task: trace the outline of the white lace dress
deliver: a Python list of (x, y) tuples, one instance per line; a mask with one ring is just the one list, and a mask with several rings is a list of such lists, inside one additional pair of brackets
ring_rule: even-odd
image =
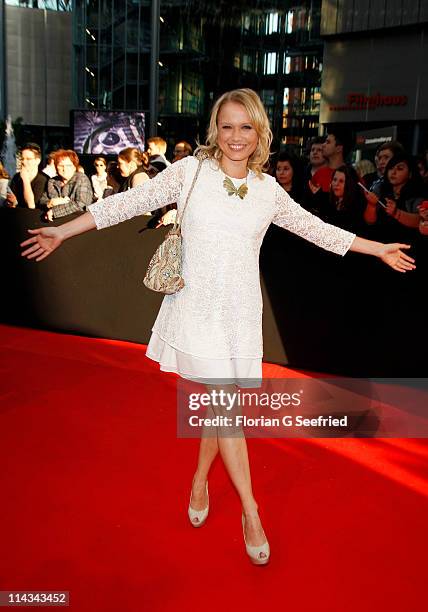
[[(271, 221), (325, 249), (341, 255), (345, 254), (355, 238), (354, 234), (325, 223), (302, 208), (268, 175), (259, 178), (251, 171), (247, 179), (248, 193), (242, 201), (237, 195), (229, 196), (223, 186), (224, 175), (213, 160), (205, 160), (186, 209), (182, 224), (184, 288), (175, 294), (165, 296), (153, 328), (146, 355), (160, 364), (161, 370), (175, 372), (185, 378), (206, 382), (218, 379), (244, 386), (255, 386), (247, 380), (260, 379), (263, 350), (262, 337), (262, 300), (259, 273), (259, 251), (264, 236)], [(99, 230), (177, 201), (179, 215), (199, 163), (194, 157), (188, 157), (171, 165), (151, 180), (133, 189), (88, 206)], [(234, 180), (237, 187), (244, 181)]]

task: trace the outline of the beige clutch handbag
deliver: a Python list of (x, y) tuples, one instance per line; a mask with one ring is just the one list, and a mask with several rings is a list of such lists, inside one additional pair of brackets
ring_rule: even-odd
[(181, 224), (184, 214), (195, 184), (201, 169), (202, 163), (207, 156), (203, 154), (198, 156), (199, 161), (198, 166), (186, 199), (182, 212), (180, 222), (178, 219), (178, 212), (172, 229), (168, 231), (165, 239), (157, 249), (152, 258), (148, 266), (146, 274), (143, 280), (144, 285), (151, 290), (167, 294), (172, 294), (178, 292), (185, 284), (182, 274), (182, 247)]

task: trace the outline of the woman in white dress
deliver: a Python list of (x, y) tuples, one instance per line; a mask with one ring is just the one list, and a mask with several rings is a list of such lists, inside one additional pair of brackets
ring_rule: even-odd
[[(231, 385), (245, 386), (245, 380), (261, 378), (262, 347), (262, 305), (258, 262), (260, 245), (269, 224), (273, 222), (332, 252), (343, 255), (349, 250), (376, 256), (397, 271), (405, 272), (414, 268), (414, 260), (403, 252), (409, 245), (377, 243), (360, 238), (351, 233), (325, 223), (302, 208), (269, 176), (261, 171), (268, 161), (271, 136), (268, 119), (258, 95), (250, 89), (240, 89), (224, 94), (213, 106), (206, 144), (200, 147), (208, 156), (203, 162), (183, 219), (183, 276), (186, 285), (178, 293), (165, 296), (147, 349), (147, 355), (160, 363), (160, 369), (209, 384), (211, 379), (221, 379)], [(22, 243), (24, 256), (41, 262), (66, 239), (95, 228), (101, 229), (175, 202), (180, 215), (198, 165), (197, 158), (190, 156), (171, 165), (153, 179), (133, 189), (89, 206), (89, 210), (78, 218), (59, 227), (28, 230), (32, 237)], [(207, 478), (211, 464), (219, 451), (242, 503), (242, 520), (246, 550), (252, 562), (263, 565), (269, 560), (270, 550), (261, 523), (252, 489), (246, 441), (244, 437), (220, 437), (201, 438), (198, 464), (193, 479), (188, 514), (193, 527), (205, 524), (209, 506)]]

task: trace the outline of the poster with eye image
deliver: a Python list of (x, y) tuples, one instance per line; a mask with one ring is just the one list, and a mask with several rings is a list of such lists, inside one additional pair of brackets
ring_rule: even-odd
[(141, 112), (97, 111), (82, 110), (73, 112), (74, 149), (77, 153), (86, 154), (92, 154), (115, 155), (125, 148), (134, 146), (144, 151), (145, 135), (145, 113)]

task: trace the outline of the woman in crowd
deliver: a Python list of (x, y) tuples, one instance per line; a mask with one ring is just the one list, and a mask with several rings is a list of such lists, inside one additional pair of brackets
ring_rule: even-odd
[(107, 187), (107, 180), (106, 161), (104, 157), (96, 157), (94, 161), (94, 165), (96, 173), (91, 176), (91, 181), (93, 189), (94, 195), (94, 201), (101, 200), (104, 196), (104, 192)]
[(118, 193), (120, 190), (121, 186), (126, 179), (120, 174), (118, 166), (117, 161), (108, 161), (106, 170), (107, 174), (107, 186), (104, 191), (103, 198), (105, 198), (111, 195)]
[(363, 217), (365, 206), (365, 201), (361, 189), (358, 185), (358, 176), (355, 170), (351, 167), (346, 165), (342, 165), (334, 171), (331, 182), (329, 198), (329, 206), (327, 214), (321, 217), (328, 222), (353, 232), (361, 232), (364, 226)]
[(404, 148), (397, 140), (381, 144), (377, 149), (375, 155), (376, 172), (371, 174), (365, 175), (364, 182), (368, 189), (376, 195), (372, 197), (375, 202), (375, 196), (379, 197), (383, 182), (386, 165), (394, 156), (404, 154)]
[(367, 224), (377, 224), (381, 232), (383, 232), (386, 238), (411, 240), (414, 229), (419, 227), (420, 218), (418, 208), (425, 196), (426, 188), (411, 156), (404, 153), (399, 153), (389, 160), (386, 166), (383, 181), (380, 192), (380, 201), (387, 206), (384, 208), (368, 194), (364, 218)]
[(39, 202), (47, 209), (47, 219), (50, 220), (68, 215), (77, 212), (82, 212), (93, 200), (93, 193), (91, 183), (89, 179), (85, 174), (78, 171), (80, 163), (77, 154), (72, 150), (67, 150), (61, 149), (53, 153), (57, 175), (49, 180), (47, 184), (47, 190)]
[(119, 153), (117, 162), (119, 171), (124, 180), (118, 192), (123, 192), (142, 184), (157, 174), (156, 170), (150, 166), (148, 154), (143, 152), (136, 148), (130, 147), (124, 149)]
[(303, 189), (303, 168), (301, 160), (296, 156), (283, 151), (277, 157), (275, 165), (275, 177), (280, 186), (290, 195), (290, 197), (297, 201), (301, 200)]
[[(203, 161), (191, 156), (172, 164), (151, 181), (92, 205), (87, 213), (63, 226), (29, 230), (31, 237), (22, 244), (24, 257), (41, 261), (71, 237), (96, 228), (102, 229), (176, 201), (181, 215), (192, 182), (196, 180), (181, 226), (183, 238), (183, 276), (186, 285), (174, 295), (165, 295), (146, 354), (160, 363), (161, 369), (206, 384), (209, 390), (215, 389), (213, 379), (222, 379), (221, 391), (235, 394), (237, 386), (259, 386), (250, 381), (262, 378), (262, 308), (259, 271), (259, 249), (268, 226), (272, 222), (336, 254), (343, 255), (349, 250), (374, 255), (398, 272), (414, 269), (414, 261), (401, 250), (407, 246), (396, 244), (386, 245), (365, 240), (347, 231), (327, 224), (300, 207), (274, 179), (262, 171), (268, 161), (272, 136), (267, 115), (258, 94), (248, 89), (238, 89), (222, 95), (213, 106), (205, 145), (199, 147)], [(225, 437), (219, 434), (201, 439), (198, 461), (192, 483), (188, 515), (192, 526), (199, 527), (206, 522), (209, 510), (208, 474), (215, 457), (220, 454), (241, 501), (243, 534), (247, 554), (254, 564), (265, 564), (269, 561), (270, 549), (259, 516), (257, 503), (253, 493), (247, 447), (245, 436)], [(222, 406), (211, 404), (207, 409), (207, 416), (227, 414)]]
[(0, 206), (7, 205), (7, 194), (9, 182), (9, 176), (6, 170), (0, 161)]

